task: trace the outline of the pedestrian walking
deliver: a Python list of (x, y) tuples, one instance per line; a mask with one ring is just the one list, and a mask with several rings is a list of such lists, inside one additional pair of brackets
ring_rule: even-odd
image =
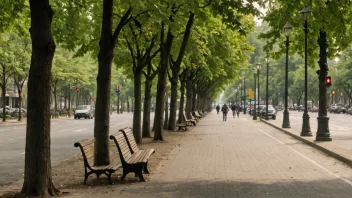
[(232, 112), (233, 116), (234, 119), (236, 115), (236, 106), (233, 104), (231, 107)]
[(219, 114), (220, 106), (218, 105), (216, 106), (217, 114)]
[(227, 114), (229, 110), (228, 106), (225, 104), (224, 104), (221, 109), (221, 110), (223, 113), (223, 121), (226, 121), (227, 119)]
[(237, 118), (239, 118), (239, 114), (241, 110), (241, 107), (239, 106), (238, 105), (236, 111), (237, 115)]

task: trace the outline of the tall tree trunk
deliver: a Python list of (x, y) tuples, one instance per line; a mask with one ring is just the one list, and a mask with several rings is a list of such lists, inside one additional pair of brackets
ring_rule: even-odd
[(106, 165), (110, 164), (109, 147), (109, 124), (110, 120), (109, 115), (110, 98), (111, 80), (111, 68), (114, 50), (115, 44), (116, 46), (118, 36), (124, 26), (128, 23), (131, 11), (131, 7), (127, 10), (120, 20), (119, 23), (113, 32), (112, 27), (113, 18), (112, 20), (113, 10), (113, 0), (103, 0), (103, 9), (102, 26), (99, 44), (98, 63), (97, 90), (96, 106), (94, 126), (94, 136), (96, 140), (95, 144), (94, 153), (94, 166)]
[[(192, 84), (193, 84), (191, 79), (188, 77), (187, 76), (186, 87), (186, 112), (187, 116), (190, 116), (191, 111), (192, 113), (193, 100), (191, 99), (193, 99), (192, 95), (193, 97), (193, 89)], [(190, 117), (186, 117), (189, 119), (190, 119)]]
[(184, 115), (183, 117), (184, 105), (184, 99), (185, 85), (185, 81), (182, 77), (180, 80), (181, 84), (180, 89), (180, 101), (179, 108), (178, 119), (178, 123), (182, 123), (184, 120), (183, 121)]
[(165, 111), (164, 117), (165, 115), (164, 124), (164, 129), (167, 129), (167, 125), (169, 117), (168, 119), (168, 112), (169, 114), (168, 109), (168, 94), (166, 91), (165, 96), (165, 103), (164, 107), (165, 105), (164, 113)]
[(113, 4), (113, 0), (103, 0), (103, 17), (100, 41), (99, 42), (98, 65), (97, 88), (96, 108), (95, 112), (94, 135), (95, 139), (96, 139), (94, 151), (94, 166), (106, 165), (110, 164), (109, 145), (109, 121), (110, 123), (109, 114), (110, 88), (111, 88), (111, 66), (113, 57), (114, 47), (112, 36), (112, 24)]
[(164, 140), (162, 132), (163, 132), (163, 128), (164, 114), (163, 112), (164, 108), (164, 103), (166, 88), (166, 78), (170, 53), (173, 40), (173, 36), (171, 32), (171, 28), (169, 27), (167, 35), (166, 41), (164, 41), (164, 24), (163, 22), (160, 39), (161, 40), (160, 49), (161, 47), (160, 56), (160, 68), (158, 76), (157, 92), (156, 97), (156, 106), (155, 110), (154, 127), (154, 140), (159, 140), (163, 141)]
[(56, 118), (57, 110), (57, 82), (58, 81), (54, 82), (54, 88), (53, 92), (54, 98), (54, 118)]
[(192, 111), (195, 111), (197, 109), (198, 103), (197, 93), (194, 86), (191, 88), (193, 89), (192, 94)]
[(142, 133), (142, 137), (151, 137), (150, 130), (150, 121), (151, 103), (151, 98), (152, 81), (150, 78), (146, 77), (145, 84), (144, 105), (143, 118)]
[(26, 134), (24, 182), (21, 192), (22, 196), (39, 196), (56, 195), (60, 192), (54, 186), (52, 180), (51, 168), (50, 129), (50, 100), (51, 78), (52, 61), (55, 53), (55, 44), (52, 37), (51, 31), (51, 27), (53, 12), (49, 4), (49, 0), (30, 0), (31, 20), (31, 24), (30, 33), (32, 41), (32, 52), (28, 83), (28, 112)]
[(71, 118), (71, 92), (70, 85), (68, 85), (68, 117)]
[(170, 130), (174, 130), (176, 122), (177, 101), (178, 97), (177, 96), (178, 81), (181, 64), (185, 53), (187, 44), (191, 33), (191, 29), (193, 25), (194, 17), (195, 16), (193, 12), (190, 12), (190, 13), (186, 27), (184, 34), (183, 39), (179, 53), (176, 62), (172, 61), (171, 68), (172, 74), (172, 78), (170, 78), (171, 85), (171, 89), (170, 110), (170, 117), (167, 128)]
[(19, 91), (19, 114), (18, 121), (21, 121), (22, 119), (22, 91)]
[(142, 143), (141, 130), (141, 101), (142, 103), (141, 94), (141, 78), (142, 72), (139, 66), (138, 65), (134, 72), (134, 94), (135, 98), (134, 103), (133, 124), (133, 133), (137, 144), (138, 144)]
[(2, 122), (6, 122), (6, 86), (2, 85), (4, 86), (1, 86), (2, 94), (2, 108), (3, 106), (2, 110), (3, 114), (2, 112)]
[(127, 95), (126, 99), (127, 97), (126, 101), (127, 99), (127, 112), (130, 112), (129, 97)]

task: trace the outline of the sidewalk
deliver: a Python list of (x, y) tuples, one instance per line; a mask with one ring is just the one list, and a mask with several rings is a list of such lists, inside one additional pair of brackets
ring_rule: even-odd
[[(282, 129), (282, 116), (277, 116), (278, 119), (274, 120), (271, 119), (267, 121), (261, 118), (261, 121), (287, 134), (297, 139), (302, 141), (307, 144), (314, 147), (339, 160), (343, 162), (352, 167), (352, 131), (347, 134), (335, 133), (330, 131), (330, 135), (333, 141), (319, 142), (321, 141), (315, 141), (316, 131), (311, 130), (313, 137), (306, 137), (300, 136), (301, 128), (299, 128), (295, 125), (288, 129)], [(278, 112), (281, 113), (283, 112)]]

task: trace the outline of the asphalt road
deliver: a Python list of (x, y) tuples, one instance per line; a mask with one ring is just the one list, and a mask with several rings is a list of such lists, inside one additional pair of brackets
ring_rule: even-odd
[[(352, 133), (352, 115), (328, 113), (329, 121), (329, 126), (330, 134), (333, 135), (342, 135), (348, 133)], [(289, 116), (291, 128), (295, 128), (300, 129), (302, 128), (302, 121), (303, 111), (289, 111)], [(310, 117), (310, 123), (311, 131), (314, 135), (317, 131), (317, 121), (318, 113), (316, 112), (308, 112), (308, 113)], [(279, 111), (278, 113), (277, 111), (277, 119), (281, 119), (282, 120), (283, 115), (283, 111)]]
[[(53, 119), (51, 123), (51, 155), (52, 165), (54, 166), (58, 164), (62, 161), (74, 155), (80, 154), (79, 149), (74, 147), (73, 144), (78, 141), (89, 138), (92, 138), (94, 133), (94, 119), (83, 119), (75, 120), (73, 118)], [(19, 125), (4, 125), (0, 126), (0, 186), (1, 186), (7, 183), (15, 181), (22, 177), (24, 170), (25, 144), (25, 137), (26, 135), (25, 124)], [(110, 116), (110, 133), (113, 133), (124, 127), (132, 127), (133, 113), (125, 113), (118, 115), (115, 113)], [(155, 118), (153, 113), (151, 119)]]

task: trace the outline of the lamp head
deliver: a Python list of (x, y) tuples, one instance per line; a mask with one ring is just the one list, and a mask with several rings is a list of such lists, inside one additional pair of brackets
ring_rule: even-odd
[(284, 28), (285, 34), (288, 38), (289, 37), (291, 33), (292, 27), (290, 24), (285, 24)]
[(270, 61), (270, 57), (268, 53), (267, 56), (265, 58), (266, 63), (269, 63)]
[(256, 67), (258, 71), (261, 67), (261, 64), (259, 63), (258, 64), (257, 62)]
[(311, 12), (310, 8), (306, 7), (304, 7), (301, 11), (302, 16), (303, 20), (303, 21), (307, 21), (308, 23), (309, 17), (309, 16)]

